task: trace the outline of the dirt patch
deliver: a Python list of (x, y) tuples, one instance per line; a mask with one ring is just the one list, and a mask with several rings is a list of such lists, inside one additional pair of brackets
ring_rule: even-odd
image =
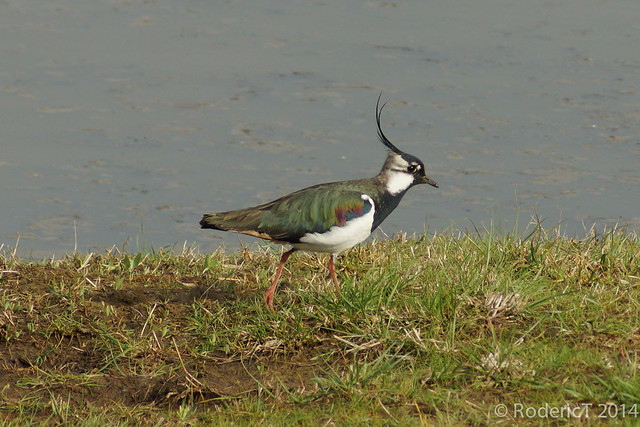
[(242, 347), (223, 350), (215, 344), (204, 350), (201, 343), (217, 333), (215, 325), (203, 325), (223, 312), (232, 317), (228, 307), (244, 301), (247, 306), (262, 294), (253, 289), (229, 290), (229, 283), (219, 279), (220, 274), (184, 275), (159, 270), (155, 275), (140, 268), (125, 272), (116, 268), (103, 273), (105, 260), (98, 258), (84, 266), (81, 260), (66, 260), (56, 263), (11, 265), (5, 260), (0, 278), (0, 291), (5, 308), (0, 314), (0, 380), (4, 386), (1, 397), (14, 403), (29, 401), (35, 418), (51, 416), (58, 399), (70, 405), (90, 402), (93, 407), (108, 407), (115, 403), (133, 408), (145, 404), (160, 408), (179, 404), (187, 399), (191, 404), (204, 406), (224, 404), (228, 401), (267, 390), (271, 393), (317, 390), (315, 378), (327, 365), (327, 359), (316, 357), (336, 349), (313, 340), (293, 346), (272, 337), (256, 336), (250, 330), (233, 332)]

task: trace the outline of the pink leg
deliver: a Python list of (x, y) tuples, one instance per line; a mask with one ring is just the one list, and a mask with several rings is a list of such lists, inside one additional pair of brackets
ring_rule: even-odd
[(335, 255), (331, 253), (328, 266), (329, 272), (330, 270), (331, 277), (336, 287), (336, 292), (340, 293), (339, 292), (339, 285), (338, 280), (336, 276), (335, 269)]
[(274, 311), (273, 302), (274, 296), (276, 288), (284, 266), (289, 257), (296, 249), (292, 248), (291, 250), (287, 251), (282, 254), (279, 266), (278, 266), (276, 274), (271, 285), (268, 289), (265, 295), (265, 299), (268, 306), (271, 311)]

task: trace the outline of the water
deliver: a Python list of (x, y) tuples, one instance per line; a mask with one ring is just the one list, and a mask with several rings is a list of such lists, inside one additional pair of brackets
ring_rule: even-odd
[(205, 251), (238, 246), (238, 236), (198, 228), (201, 213), (254, 205), (315, 183), (376, 175), (386, 151), (375, 139), (374, 105), (380, 90), (389, 103), (383, 115), (383, 131), (400, 148), (421, 158), (441, 189), (422, 186), (411, 189), (400, 206), (382, 225), (383, 232), (423, 233), (485, 225), (498, 220), (508, 229), (518, 219), (523, 227), (536, 214), (548, 228), (558, 223), (566, 234), (584, 235), (584, 228), (623, 225), (638, 231), (640, 183), (640, 59), (637, 54), (640, 3), (634, 1), (570, 0), (559, 2), (535, 1), (294, 2), (280, 1), (83, 2), (76, 0), (42, 2), (4, 1), (0, 18), (0, 243), (22, 255), (39, 257), (125, 246), (129, 250), (194, 245)]

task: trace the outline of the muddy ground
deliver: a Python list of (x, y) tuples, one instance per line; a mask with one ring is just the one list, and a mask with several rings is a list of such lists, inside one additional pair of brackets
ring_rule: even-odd
[(215, 274), (201, 275), (183, 275), (169, 265), (150, 272), (139, 267), (123, 274), (120, 267), (104, 272), (105, 261), (99, 257), (82, 266), (82, 258), (36, 264), (14, 263), (2, 258), (0, 288), (3, 305), (0, 315), (0, 380), (5, 408), (16, 408), (26, 401), (35, 418), (51, 416), (53, 399), (61, 399), (72, 405), (90, 405), (95, 408), (109, 408), (116, 404), (132, 408), (149, 405), (160, 408), (174, 407), (184, 402), (205, 406), (214, 406), (269, 390), (282, 390), (312, 392), (319, 390), (315, 378), (328, 369), (336, 372), (342, 369), (344, 359), (335, 345), (318, 336), (306, 343), (285, 343), (277, 339), (258, 340), (249, 333), (238, 330), (234, 348), (208, 351), (201, 349), (201, 336), (193, 327), (194, 307), (215, 313), (231, 305), (256, 305), (254, 300), (262, 300), (262, 292), (255, 288), (229, 290), (229, 283), (214, 279)]

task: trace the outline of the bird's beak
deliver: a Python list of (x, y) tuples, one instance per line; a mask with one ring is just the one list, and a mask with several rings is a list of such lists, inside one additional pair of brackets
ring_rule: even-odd
[(436, 182), (425, 175), (422, 179), (422, 183), (428, 184), (436, 188), (438, 188), (438, 184)]

